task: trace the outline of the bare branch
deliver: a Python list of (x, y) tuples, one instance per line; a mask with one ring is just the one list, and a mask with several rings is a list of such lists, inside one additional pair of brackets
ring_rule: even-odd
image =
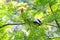
[(60, 38), (60, 37), (48, 37), (51, 39)]
[(2, 28), (9, 25), (22, 25), (26, 23), (7, 23), (9, 24), (5, 24), (1, 26), (0, 27), (1, 28)]

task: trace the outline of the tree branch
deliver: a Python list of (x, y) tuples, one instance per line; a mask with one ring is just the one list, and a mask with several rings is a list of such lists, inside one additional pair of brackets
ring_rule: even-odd
[(5, 24), (1, 26), (0, 27), (1, 28), (2, 28), (9, 25), (22, 25), (26, 23), (7, 23), (9, 24)]
[[(49, 2), (49, 6), (54, 17), (56, 17), (54, 15), (54, 13), (51, 6), (50, 1)], [(60, 26), (56, 18), (55, 19), (55, 21), (58, 27), (60, 27)]]
[(60, 38), (60, 37), (48, 37), (51, 39)]

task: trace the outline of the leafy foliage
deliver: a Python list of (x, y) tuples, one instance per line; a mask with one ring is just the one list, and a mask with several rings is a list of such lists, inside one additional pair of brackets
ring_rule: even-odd
[[(48, 37), (49, 34), (47, 36), (46, 31), (49, 31), (49, 25), (47, 28), (47, 24), (52, 24), (53, 23), (57, 25), (56, 27), (60, 27), (59, 24), (60, 26), (59, 22), (60, 24), (60, 0), (29, 0), (29, 3), (20, 2), (20, 3), (16, 1), (11, 1), (4, 3), (6, 4), (0, 3), (0, 28), (1, 26), (0, 31), (0, 40), (52, 40), (54, 39), (53, 38), (49, 38), (49, 35)], [(37, 18), (41, 20), (42, 21), (42, 25), (38, 26), (38, 25), (33, 23), (33, 22), (35, 19), (36, 18)], [(10, 23), (17, 23), (17, 26), (16, 24), (14, 25), (7, 25), (7, 26), (3, 24), (9, 24)], [(25, 24), (18, 25), (19, 22), (21, 22)], [(28, 4), (31, 2), (32, 3), (33, 1), (33, 4)], [(56, 40), (58, 40), (56, 38), (53, 40)], [(59, 40), (60, 38), (58, 39)]]

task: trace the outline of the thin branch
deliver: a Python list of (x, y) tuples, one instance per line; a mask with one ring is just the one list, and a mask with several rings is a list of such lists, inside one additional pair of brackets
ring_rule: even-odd
[[(54, 13), (51, 6), (50, 1), (49, 2), (49, 6), (54, 17), (55, 17), (54, 14)], [(56, 18), (55, 21), (58, 27), (60, 27), (59, 23), (58, 22)]]
[(60, 38), (60, 37), (48, 37), (51, 39)]
[(5, 24), (1, 26), (0, 27), (1, 28), (2, 28), (9, 25), (22, 25), (26, 23), (7, 23), (9, 24)]

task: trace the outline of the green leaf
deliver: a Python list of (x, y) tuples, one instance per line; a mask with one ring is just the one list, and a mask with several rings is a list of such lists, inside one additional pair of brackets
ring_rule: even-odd
[(49, 4), (54, 5), (57, 3), (57, 0), (49, 0), (52, 2)]
[(36, 0), (36, 4), (41, 6), (45, 6), (48, 2), (48, 0)]

